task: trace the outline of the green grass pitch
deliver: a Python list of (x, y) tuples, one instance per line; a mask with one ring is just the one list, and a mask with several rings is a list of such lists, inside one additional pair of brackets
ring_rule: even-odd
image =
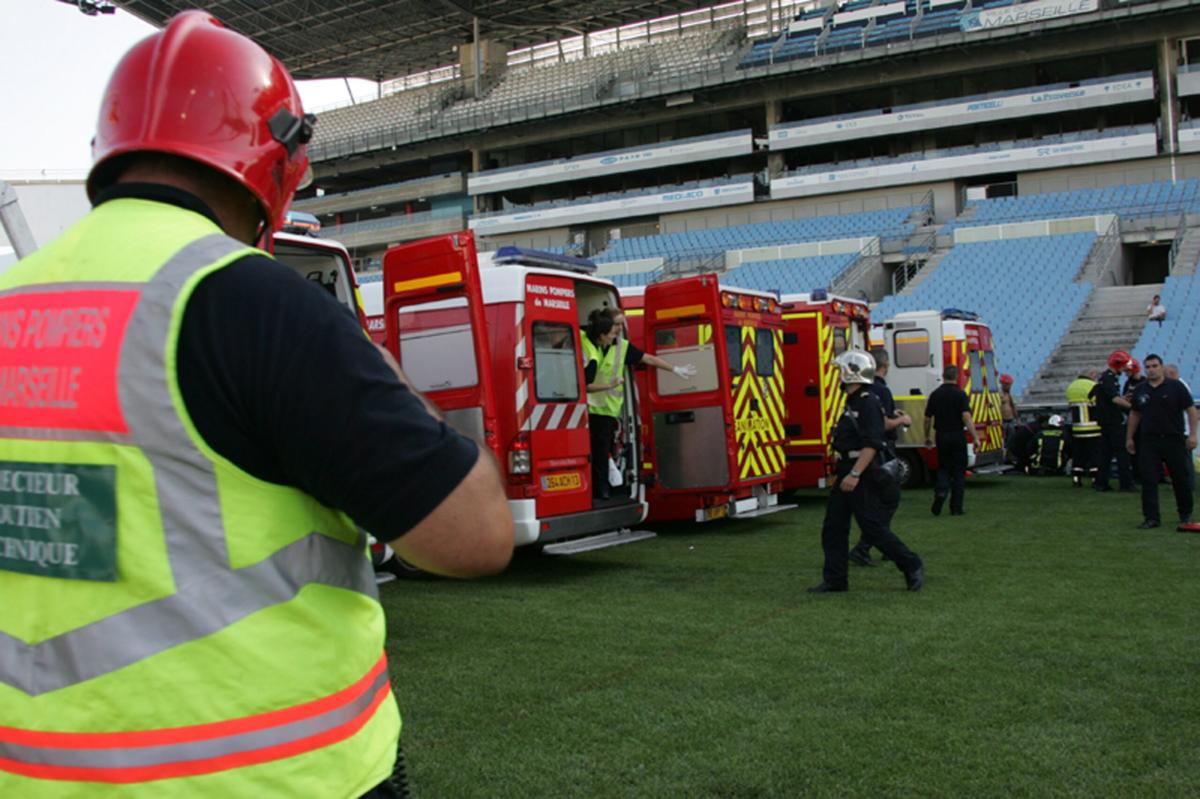
[[(392, 673), (405, 722), (404, 741), (411, 787), (421, 797), (1115, 797), (1200, 797), (1200, 535), (1134, 529), (1141, 519), (1138, 495), (1073, 489), (1066, 479), (994, 477), (969, 480), (964, 517), (931, 517), (928, 490), (908, 491), (893, 527), (926, 561), (927, 587), (911, 595), (895, 567), (852, 568), (850, 594), (814, 596), (803, 590), (820, 580), (823, 495), (815, 490), (798, 496), (799, 508), (756, 520), (654, 526), (658, 539), (566, 558), (520, 553), (505, 574), (479, 582), (413, 581), (383, 585)], [(1159, 493), (1165, 521), (1176, 518), (1169, 487)]]

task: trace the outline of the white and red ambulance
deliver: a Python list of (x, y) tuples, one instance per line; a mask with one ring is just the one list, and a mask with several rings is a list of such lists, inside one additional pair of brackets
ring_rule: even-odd
[[(642, 484), (632, 462), (626, 467), (622, 484), (609, 500), (592, 499), (587, 401), (580, 350), (580, 328), (593, 309), (620, 306), (613, 283), (594, 276), (595, 265), (582, 259), (510, 248), (497, 250), (490, 266), (480, 268), (473, 234), (465, 231), (390, 247), (384, 257), (383, 281), (385, 346), (396, 356), (411, 384), (439, 407), (448, 423), (492, 452), (501, 466), (516, 527), (516, 545), (550, 545), (545, 551), (560, 553), (592, 549), (652, 536), (649, 532), (628, 529), (646, 518), (647, 505)], [(629, 433), (631, 452), (640, 452), (637, 400), (631, 380), (627, 382), (621, 427)]]
[(977, 449), (969, 445), (969, 466), (976, 474), (1003, 469), (1003, 426), (1000, 407), (1000, 375), (990, 328), (977, 314), (956, 309), (903, 312), (871, 328), (871, 345), (886, 349), (890, 360), (888, 381), (898, 409), (907, 412), (915, 422), (912, 426), (900, 431), (897, 448), (906, 465), (905, 486), (920, 485), (937, 470), (937, 448), (924, 445), (923, 419), (928, 395), (942, 383), (943, 368), (949, 364), (959, 367), (958, 385), (968, 394), (972, 416), (980, 444)]

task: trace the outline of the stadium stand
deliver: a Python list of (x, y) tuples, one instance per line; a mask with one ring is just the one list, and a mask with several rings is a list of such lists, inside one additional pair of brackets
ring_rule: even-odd
[[(896, 116), (909, 112), (986, 102), (1025, 95), (1044, 95), (1087, 87), (1153, 78), (1150, 70), (1130, 73), (1111, 75), (1086, 80), (1050, 83), (983, 93), (950, 97), (933, 101), (905, 104), (854, 112), (791, 120), (787, 123), (775, 126), (802, 132), (806, 126), (815, 126), (833, 122), (847, 122), (857, 119), (889, 115)], [(937, 118), (922, 118), (920, 123), (925, 126), (950, 125), (962, 125), (966, 121), (961, 119), (945, 121)], [(886, 131), (876, 131), (873, 135), (886, 135)], [(1187, 127), (1189, 123), (1181, 123), (1181, 128)]]
[(635, 273), (627, 273), (603, 275), (607, 279), (612, 280), (614, 284), (620, 288), (644, 286), (656, 280), (661, 274), (657, 272), (637, 272)]
[(1187, 212), (1200, 212), (1200, 179), (1189, 179), (1083, 189), (1071, 191), (968, 201), (961, 215), (942, 229), (947, 234), (955, 228), (1023, 221), (1061, 218), (1100, 213), (1112, 213), (1127, 219), (1149, 216), (1175, 216)]
[(588, 204), (617, 199), (626, 199), (634, 197), (659, 194), (668, 192), (733, 184), (746, 182), (752, 179), (752, 175), (735, 175), (735, 176), (683, 182), (674, 184), (666, 184), (635, 190), (612, 192), (542, 202), (525, 205), (512, 204), (505, 200), (505, 207), (498, 211), (479, 213), (474, 216), (481, 218), (492, 216), (513, 214), (528, 211)]
[(760, 223), (621, 239), (611, 242), (607, 250), (594, 259), (598, 262), (613, 262), (655, 257), (691, 257), (715, 255), (733, 249), (867, 236), (903, 237), (912, 233), (916, 225), (907, 220), (921, 208), (904, 208)]
[(958, 308), (975, 312), (993, 329), (998, 367), (1014, 376), (1013, 393), (1020, 395), (1043, 363), (1052, 353), (1091, 292), (1092, 283), (1075, 281), (1097, 237), (1092, 232), (1067, 235), (1014, 239), (956, 245), (925, 280), (915, 286), (911, 294), (889, 295), (872, 310), (872, 321), (882, 322), (901, 312), (934, 308)]
[(746, 263), (719, 276), (721, 282), (729, 286), (775, 292), (780, 294), (809, 292), (817, 288), (828, 288), (839, 274), (856, 261), (857, 252), (839, 255), (819, 256), (795, 259), (785, 259)]
[(896, 157), (880, 157), (810, 165), (785, 173), (782, 177), (846, 170), (869, 166), (909, 163), (953, 156), (979, 154), (1003, 150), (1071, 143), (1076, 141), (1127, 136), (1154, 131), (1152, 125), (1115, 127), (1104, 130), (1091, 130), (1074, 132), (1029, 139), (999, 141), (978, 145), (928, 150)]
[[(795, 23), (808, 23), (817, 18), (822, 24), (818, 27), (808, 27), (755, 41), (740, 61), (738, 67), (749, 68), (849, 50), (881, 46), (901, 41), (971, 30), (969, 13), (1015, 5), (1032, 0), (992, 0), (988, 2), (974, 2), (968, 0), (934, 3), (929, 0), (906, 0), (903, 11), (897, 16), (882, 8), (875, 14), (870, 14), (871, 7), (890, 5), (878, 0), (856, 0), (836, 8), (836, 13), (827, 14), (825, 8), (809, 10), (794, 18)], [(847, 13), (865, 10), (870, 15), (841, 21)]]
[(1166, 363), (1179, 363), (1181, 377), (1191, 385), (1194, 396), (1200, 397), (1200, 277), (1193, 275), (1168, 276), (1161, 291), (1162, 302), (1167, 309), (1167, 317), (1161, 325), (1152, 322), (1146, 325), (1133, 350), (1135, 357), (1142, 358), (1151, 353), (1159, 354)]
[(413, 141), (447, 133), (488, 127), (597, 105), (606, 100), (616, 100), (633, 93), (640, 82), (662, 83), (714, 69), (733, 56), (741, 40), (740, 28), (725, 26), (572, 61), (512, 69), (499, 79), (485, 97), (463, 99), (463, 87), (442, 85), (405, 91), (378, 100), (324, 113), (310, 148), (315, 160), (357, 150), (384, 132), (403, 140)]

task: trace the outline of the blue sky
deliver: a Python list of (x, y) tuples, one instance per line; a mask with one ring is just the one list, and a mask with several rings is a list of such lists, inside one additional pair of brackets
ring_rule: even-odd
[[(0, 178), (34, 177), (41, 169), (63, 178), (62, 172), (85, 173), (90, 165), (89, 147), (101, 95), (112, 69), (130, 46), (155, 28), (120, 10), (115, 14), (88, 17), (70, 5), (52, 0), (2, 0), (4, 8), (0, 39)], [(301, 82), (301, 92), (307, 107), (318, 108), (347, 100), (347, 92), (342, 80)], [(359, 97), (373, 96), (374, 85), (364, 81), (352, 81)]]

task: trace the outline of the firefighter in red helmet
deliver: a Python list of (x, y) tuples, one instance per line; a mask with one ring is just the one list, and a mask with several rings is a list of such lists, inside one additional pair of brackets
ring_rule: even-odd
[(1095, 490), (1105, 492), (1111, 490), (1109, 483), (1112, 460), (1116, 456), (1119, 488), (1123, 491), (1134, 491), (1134, 485), (1130, 457), (1124, 446), (1126, 415), (1131, 403), (1121, 394), (1120, 375), (1129, 365), (1132, 359), (1128, 351), (1118, 350), (1111, 353), (1108, 359), (1108, 367), (1100, 377), (1090, 394), (1095, 406), (1094, 418), (1100, 427), (1097, 468), (1093, 484)]
[[(60, 796), (120, 785), (121, 796), (388, 796), (401, 726), (384, 655), (385, 624), (359, 523), (423, 569), (466, 577), (502, 569), (512, 553), (512, 523), (494, 464), (435, 417), (332, 297), (253, 246), (279, 226), (309, 167), (306, 148), (314, 126), (285, 67), (260, 47), (203, 12), (190, 11), (135, 45), (118, 64), (102, 100), (87, 190), (95, 208), (61, 237), (0, 274), (0, 303), (15, 332), (9, 350), (31, 375), (5, 406), (0, 461), (57, 491), (37, 501), (57, 522), (50, 542), (34, 517), (5, 531), (23, 544), (12, 552), (58, 552), (29, 559), (0, 556), (0, 716), (23, 744), (0, 757), (0, 780), (6, 796)], [(0, 485), (0, 503), (23, 502), (15, 480)]]

